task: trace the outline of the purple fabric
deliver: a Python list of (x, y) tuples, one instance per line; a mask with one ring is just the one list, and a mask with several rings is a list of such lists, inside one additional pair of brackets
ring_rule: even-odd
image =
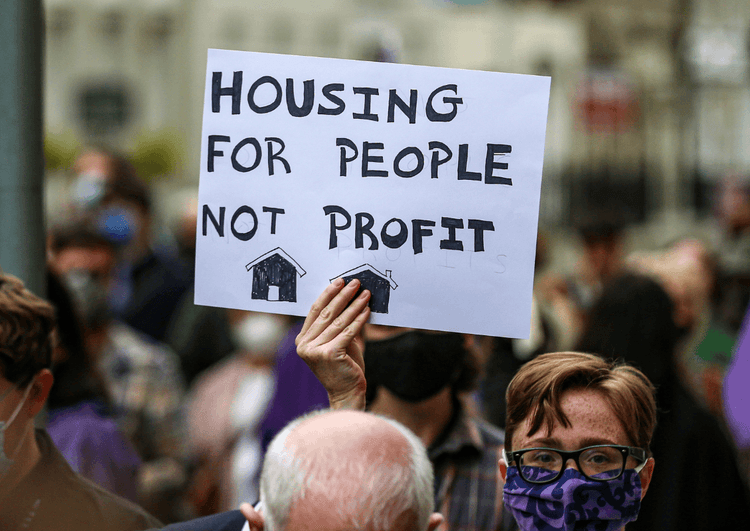
[(587, 479), (575, 469), (569, 467), (558, 480), (552, 483), (538, 485), (528, 483), (521, 478), (514, 466), (508, 468), (506, 482), (504, 488), (504, 504), (510, 510), (522, 531), (552, 531), (557, 530), (574, 531), (619, 531), (626, 523), (636, 519), (641, 505), (641, 485), (638, 473), (631, 469), (625, 471), (621, 477), (616, 480), (599, 482)]
[(747, 383), (750, 376), (750, 309), (749, 307), (737, 344), (736, 349), (724, 380), (723, 393), (723, 400), (726, 419), (736, 445), (741, 449), (750, 448), (750, 387)]
[(141, 462), (133, 447), (126, 439), (113, 420), (105, 416), (100, 405), (93, 402), (83, 402), (77, 405), (50, 411), (47, 430), (56, 447), (75, 471), (109, 491), (137, 503), (137, 476)]
[(328, 396), (325, 389), (302, 359), (296, 353), (295, 339), (302, 327), (302, 321), (293, 326), (279, 347), (277, 361), (275, 370), (276, 392), (261, 426), (261, 435), (264, 451), (272, 438), (292, 420), (308, 412), (328, 407)]

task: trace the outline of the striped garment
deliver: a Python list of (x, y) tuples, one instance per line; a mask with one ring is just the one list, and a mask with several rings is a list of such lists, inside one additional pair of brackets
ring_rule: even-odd
[(504, 440), (504, 431), (480, 419), (470, 417), (459, 404), (457, 412), (447, 429), (447, 433), (438, 439), (438, 443), (429, 448), (428, 453), (435, 470), (435, 507), (444, 517), (444, 521), (438, 531), (510, 531), (517, 528), (511, 516), (503, 514), (502, 491), (503, 482), (498, 469), (498, 462), (501, 456)]

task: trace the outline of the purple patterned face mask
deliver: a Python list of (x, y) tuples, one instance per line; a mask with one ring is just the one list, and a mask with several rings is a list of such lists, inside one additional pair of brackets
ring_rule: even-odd
[(636, 519), (640, 509), (642, 489), (639, 474), (634, 469), (626, 469), (620, 478), (609, 481), (599, 481), (589, 480), (574, 468), (567, 468), (555, 482), (544, 484), (534, 484), (526, 482), (519, 474), (515, 467), (508, 466), (504, 489), (504, 504), (511, 512), (522, 531), (616, 531), (622, 529), (625, 524)]

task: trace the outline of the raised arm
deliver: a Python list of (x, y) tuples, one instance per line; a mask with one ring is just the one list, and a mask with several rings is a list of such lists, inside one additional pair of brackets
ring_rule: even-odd
[(328, 286), (313, 304), (296, 341), (298, 355), (304, 360), (328, 392), (329, 402), (332, 409), (348, 408), (364, 410), (365, 406), (366, 380), (364, 374), (364, 342), (362, 336), (362, 329), (369, 317), (370, 310), (367, 304), (371, 293), (366, 290), (354, 299), (361, 283), (355, 278), (346, 285), (343, 279), (337, 279)]

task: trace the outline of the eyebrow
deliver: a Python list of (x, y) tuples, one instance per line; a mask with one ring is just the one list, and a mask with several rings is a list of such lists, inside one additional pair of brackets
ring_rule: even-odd
[[(533, 439), (529, 443), (528, 448), (542, 446), (552, 448), (562, 448), (561, 440), (553, 437), (542, 437)], [(581, 439), (579, 448), (584, 448), (589, 446), (602, 445), (619, 445), (615, 442), (606, 438), (592, 437)]]

